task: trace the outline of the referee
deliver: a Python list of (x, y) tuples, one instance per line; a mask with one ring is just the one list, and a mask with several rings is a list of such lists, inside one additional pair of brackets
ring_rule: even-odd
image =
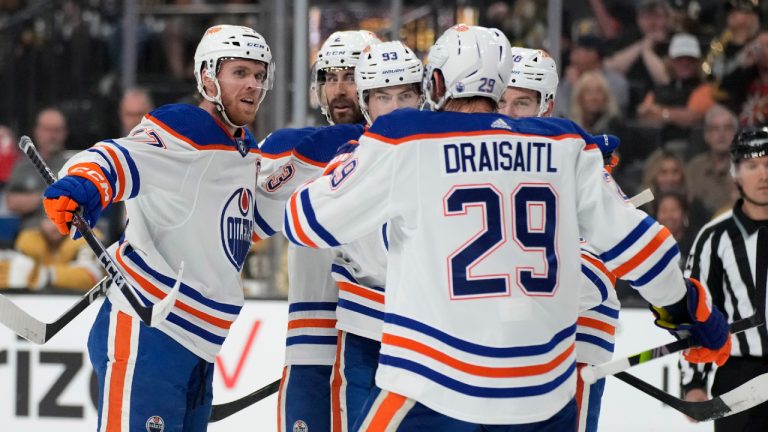
[[(741, 197), (731, 209), (704, 226), (698, 235), (686, 264), (685, 275), (703, 281), (710, 291), (713, 303), (724, 313), (729, 323), (750, 316), (759, 308), (765, 311), (765, 292), (756, 292), (755, 279), (756, 272), (768, 272), (768, 268), (756, 268), (756, 254), (757, 232), (760, 227), (768, 226), (768, 127), (741, 129), (735, 136), (730, 150), (732, 163), (731, 173), (735, 181)], [(712, 395), (717, 396), (732, 390), (755, 376), (768, 372), (768, 332), (764, 325), (734, 335), (730, 360), (716, 371), (712, 388)], [(765, 403), (744, 412), (716, 420), (715, 432), (762, 431), (768, 430), (768, 404)], [(690, 401), (708, 400), (706, 387), (710, 364), (703, 365), (692, 364), (681, 360), (681, 382), (684, 398)]]

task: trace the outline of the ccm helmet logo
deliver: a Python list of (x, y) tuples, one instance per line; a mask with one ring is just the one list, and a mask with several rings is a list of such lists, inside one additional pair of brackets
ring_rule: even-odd
[(265, 47), (263, 44), (252, 42), (248, 42), (247, 45), (247, 47), (266, 48)]

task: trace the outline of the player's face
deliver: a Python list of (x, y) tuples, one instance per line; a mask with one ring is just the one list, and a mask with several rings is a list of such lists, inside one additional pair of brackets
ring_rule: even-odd
[(221, 98), (227, 115), (233, 124), (240, 125), (249, 124), (254, 121), (259, 104), (261, 94), (267, 78), (267, 70), (263, 63), (251, 60), (237, 59), (223, 60), (218, 75), (219, 84), (221, 88)]
[(741, 186), (745, 199), (753, 204), (761, 206), (768, 206), (768, 156), (765, 156), (757, 158), (745, 159), (739, 162), (737, 169), (737, 176), (736, 180)]
[(413, 85), (409, 84), (395, 86), (375, 89), (373, 89), (369, 92), (368, 101), (368, 110), (372, 121), (375, 121), (377, 117), (387, 114), (397, 109), (404, 108), (417, 108), (419, 104), (419, 95)]
[(320, 102), (326, 104), (332, 119), (336, 124), (342, 124), (359, 123), (363, 119), (357, 99), (357, 89), (354, 80), (354, 68), (345, 68), (343, 69), (328, 69), (325, 74), (325, 81), (323, 85), (323, 91), (325, 100)]
[(536, 117), (538, 114), (538, 105), (539, 93), (533, 90), (511, 87), (507, 87), (498, 104), (498, 112), (512, 118), (531, 117)]

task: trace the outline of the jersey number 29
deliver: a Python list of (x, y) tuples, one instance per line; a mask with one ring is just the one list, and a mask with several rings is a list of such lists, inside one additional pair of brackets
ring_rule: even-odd
[[(499, 249), (507, 241), (504, 196), (495, 186), (489, 184), (455, 186), (444, 197), (444, 212), (447, 217), (467, 216), (469, 207), (478, 207), (482, 208), (483, 228), (448, 257), (448, 278), (452, 298), (457, 299), (505, 295), (510, 292), (510, 273), (483, 275), (471, 275), (472, 268)], [(537, 273), (535, 268), (523, 265), (515, 267), (515, 275), (518, 286), (528, 295), (552, 295), (558, 284), (558, 257), (556, 245), (557, 215), (557, 196), (549, 184), (525, 183), (518, 186), (510, 195), (512, 206), (511, 237), (523, 252), (541, 255), (545, 271)], [(532, 218), (533, 212), (541, 218)]]

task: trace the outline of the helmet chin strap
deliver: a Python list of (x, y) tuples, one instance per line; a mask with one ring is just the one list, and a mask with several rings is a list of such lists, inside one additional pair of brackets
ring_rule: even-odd
[(208, 76), (211, 78), (215, 86), (216, 90), (216, 96), (214, 97), (209, 96), (204, 90), (203, 93), (203, 97), (214, 104), (217, 110), (221, 115), (224, 121), (230, 126), (236, 128), (242, 128), (246, 126), (246, 124), (240, 125), (235, 125), (228, 117), (221, 98), (221, 89), (217, 78)]

